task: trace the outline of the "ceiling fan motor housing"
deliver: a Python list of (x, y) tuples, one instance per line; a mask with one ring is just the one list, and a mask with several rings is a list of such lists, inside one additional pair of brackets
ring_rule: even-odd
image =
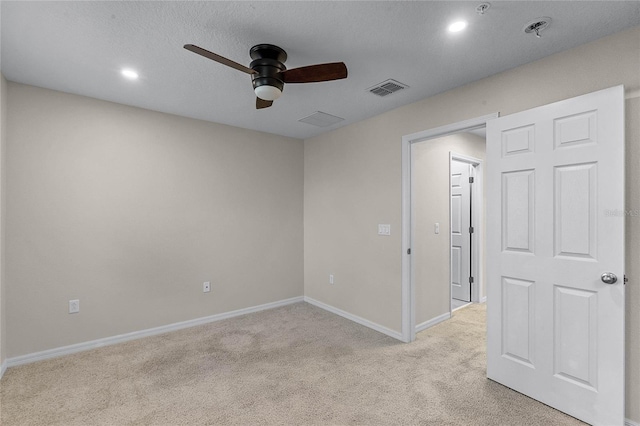
[(276, 46), (268, 44), (262, 44), (254, 46), (250, 50), (250, 55), (253, 60), (249, 66), (258, 73), (252, 75), (252, 81), (254, 89), (260, 86), (266, 85), (276, 87), (283, 92), (284, 83), (281, 77), (280, 73), (286, 70), (284, 63), (287, 58), (286, 52), (282, 49)]

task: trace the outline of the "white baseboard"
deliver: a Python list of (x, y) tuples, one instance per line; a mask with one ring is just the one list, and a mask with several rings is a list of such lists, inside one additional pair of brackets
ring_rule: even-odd
[(451, 318), (451, 312), (447, 312), (443, 314), (424, 322), (420, 324), (416, 325), (416, 333), (417, 333), (433, 326), (437, 324), (447, 320)]
[(640, 426), (640, 423), (635, 422), (628, 419), (625, 419), (625, 426)]
[(470, 302), (464, 305), (460, 306), (459, 306), (451, 310), (452, 313), (459, 310), (467, 307), (473, 304), (473, 302)]
[(487, 297), (485, 296), (481, 298), (479, 303), (486, 303), (487, 299)]
[(307, 296), (304, 296), (304, 301), (310, 304), (345, 318), (369, 328), (401, 341), (404, 341), (401, 332), (395, 331), (383, 326), (368, 320), (321, 302)]
[(0, 380), (1, 380), (7, 368), (7, 360), (5, 359), (0, 365)]
[(166, 325), (109, 337), (38, 352), (24, 355), (7, 359), (3, 364), (4, 368), (16, 366), (53, 358), (115, 344), (170, 332), (218, 321), (243, 315), (256, 312), (275, 308), (304, 301), (304, 297), (301, 296), (292, 298), (260, 305), (195, 319)]

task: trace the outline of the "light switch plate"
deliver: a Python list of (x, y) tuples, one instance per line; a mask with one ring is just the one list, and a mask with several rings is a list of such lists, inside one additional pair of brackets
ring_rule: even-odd
[(390, 224), (379, 224), (378, 227), (378, 235), (386, 236), (390, 236)]
[(440, 225), (439, 223), (435, 223), (434, 226), (434, 232), (435, 234), (439, 234), (440, 232)]
[(69, 300), (69, 314), (78, 313), (79, 313), (79, 300), (77, 299), (73, 299), (75, 300)]

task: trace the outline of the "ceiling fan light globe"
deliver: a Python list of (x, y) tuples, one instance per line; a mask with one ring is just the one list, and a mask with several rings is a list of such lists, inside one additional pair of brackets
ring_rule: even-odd
[(268, 101), (272, 101), (277, 99), (281, 96), (282, 92), (279, 88), (272, 86), (266, 85), (262, 85), (255, 88), (255, 93), (258, 98)]

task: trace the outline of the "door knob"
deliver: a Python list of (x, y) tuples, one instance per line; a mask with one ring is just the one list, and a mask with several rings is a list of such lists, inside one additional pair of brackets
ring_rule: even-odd
[(608, 284), (613, 284), (617, 282), (617, 277), (614, 273), (606, 272), (601, 275), (601, 279), (603, 283)]

